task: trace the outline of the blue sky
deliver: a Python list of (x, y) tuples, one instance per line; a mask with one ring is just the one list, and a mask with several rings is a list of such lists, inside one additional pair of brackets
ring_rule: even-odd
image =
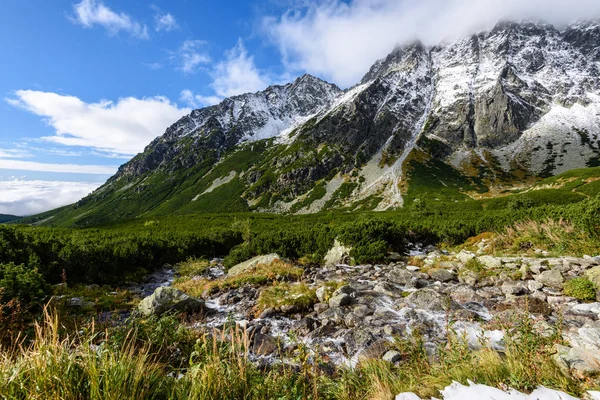
[(214, 104), (225, 97), (263, 89), (268, 85), (288, 82), (307, 72), (347, 88), (357, 82), (375, 60), (388, 54), (396, 44), (416, 39), (432, 44), (457, 38), (476, 30), (489, 28), (501, 18), (541, 18), (556, 23), (600, 15), (600, 3), (596, 0), (432, 0), (305, 0), (207, 1), (177, 0), (3, 0), (0, 4), (0, 151), (0, 213), (32, 214), (74, 202), (96, 188), (172, 123), (192, 109)]

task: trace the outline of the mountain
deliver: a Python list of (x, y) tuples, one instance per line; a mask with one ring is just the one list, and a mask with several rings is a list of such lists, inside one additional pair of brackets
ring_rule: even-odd
[(14, 215), (0, 214), (0, 223), (4, 223), (13, 221), (22, 218)]
[(503, 22), (490, 31), (478, 33), (459, 41), (427, 47), (419, 42), (397, 47), (387, 57), (376, 62), (357, 85), (345, 91), (308, 74), (285, 86), (272, 86), (261, 92), (232, 97), (215, 106), (195, 110), (177, 122), (124, 166), (106, 184), (76, 204), (51, 215), (55, 223), (85, 225), (131, 217), (172, 213), (250, 211), (307, 213), (331, 209), (393, 209), (423, 197), (434, 201), (458, 201), (495, 195), (571, 169), (600, 165), (600, 23), (590, 20), (560, 30), (548, 24)]

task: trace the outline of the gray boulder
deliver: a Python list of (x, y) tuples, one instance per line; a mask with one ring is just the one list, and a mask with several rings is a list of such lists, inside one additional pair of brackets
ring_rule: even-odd
[(351, 247), (348, 247), (342, 244), (336, 239), (335, 239), (333, 247), (327, 252), (324, 258), (324, 263), (325, 267), (334, 267), (339, 264), (351, 264), (352, 260), (350, 256)]
[(238, 264), (229, 269), (227, 273), (230, 276), (235, 276), (252, 269), (259, 265), (264, 264), (270, 264), (276, 261), (280, 261), (287, 262), (287, 260), (283, 259), (277, 254), (271, 254), (265, 255), (257, 256), (251, 259)]
[(340, 307), (348, 305), (352, 302), (352, 297), (349, 295), (345, 293), (339, 293), (341, 294), (334, 295), (330, 298), (329, 303), (329, 307), (331, 308)]
[(561, 290), (563, 287), (564, 282), (564, 278), (561, 273), (558, 269), (553, 269), (544, 271), (535, 277), (535, 280), (543, 284), (548, 287)]
[(450, 282), (456, 280), (456, 274), (446, 269), (434, 269), (436, 270), (432, 270), (429, 274), (431, 278), (435, 281), (446, 282)]
[(414, 292), (407, 297), (406, 300), (409, 304), (412, 304), (415, 308), (419, 309), (435, 311), (444, 311), (452, 308), (456, 308), (456, 303), (449, 297), (430, 289), (421, 289)]
[(173, 287), (160, 287), (155, 290), (153, 294), (143, 299), (138, 306), (139, 311), (145, 316), (157, 315), (158, 316), (170, 311), (191, 313), (205, 310), (204, 302), (202, 300), (194, 298)]

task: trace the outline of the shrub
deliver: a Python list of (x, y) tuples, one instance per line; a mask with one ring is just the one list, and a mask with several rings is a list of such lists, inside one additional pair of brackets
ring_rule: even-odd
[(575, 278), (568, 281), (564, 284), (564, 291), (565, 295), (584, 301), (590, 301), (596, 299), (596, 286), (588, 279), (584, 277), (578, 277), (580, 278)]
[(24, 305), (41, 305), (45, 300), (49, 293), (49, 286), (43, 278), (41, 274), (35, 269), (26, 268), (23, 264), (19, 265), (12, 263), (0, 264), (0, 299), (3, 303), (15, 299)]

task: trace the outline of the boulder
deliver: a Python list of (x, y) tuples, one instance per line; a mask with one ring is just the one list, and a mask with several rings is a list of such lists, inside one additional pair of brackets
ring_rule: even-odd
[(324, 258), (324, 263), (325, 267), (334, 267), (339, 264), (351, 264), (352, 260), (350, 256), (350, 251), (353, 249), (340, 243), (337, 239), (335, 239), (333, 247), (327, 252)]
[(258, 333), (260, 334), (253, 335), (252, 342), (252, 352), (258, 355), (266, 356), (276, 352), (278, 349), (277, 343), (274, 338), (268, 335)]
[(435, 281), (446, 282), (450, 282), (456, 280), (456, 274), (448, 270), (444, 269), (437, 269), (430, 271), (429, 276)]
[(487, 255), (477, 257), (477, 259), (485, 268), (491, 269), (498, 268), (502, 267), (502, 261), (498, 258), (491, 256)]
[(339, 293), (341, 294), (334, 295), (330, 298), (329, 303), (328, 302), (330, 308), (342, 307), (343, 306), (349, 305), (352, 301), (352, 297), (349, 295), (345, 293)]
[(288, 262), (276, 254), (270, 254), (266, 255), (257, 256), (251, 259), (238, 264), (229, 269), (227, 273), (230, 276), (235, 276), (252, 269), (259, 265), (264, 264), (270, 264), (276, 261)]
[(539, 275), (535, 276), (535, 280), (539, 282), (548, 287), (560, 290), (562, 290), (564, 282), (564, 278), (561, 273), (558, 269), (550, 269), (552, 270), (542, 271)]
[(90, 301), (86, 301), (85, 299), (77, 297), (76, 297), (69, 299), (69, 306), (75, 308), (90, 309), (95, 307), (96, 303)]
[(507, 281), (502, 284), (501, 289), (502, 293), (506, 295), (507, 296), (518, 296), (528, 294), (528, 290), (527, 289), (522, 283), (513, 281)]
[(397, 267), (391, 271), (387, 275), (388, 279), (392, 282), (399, 285), (406, 285), (411, 282), (414, 276), (413, 273), (406, 269)]
[(170, 311), (179, 312), (186, 312), (191, 313), (205, 310), (204, 302), (202, 300), (192, 297), (173, 287), (160, 287), (155, 290), (153, 294), (143, 299), (138, 306), (139, 311), (145, 316), (157, 315), (158, 316)]
[(456, 308), (456, 303), (449, 297), (430, 289), (419, 289), (409, 295), (406, 299), (408, 303), (412, 304), (415, 308), (434, 311), (444, 311), (450, 308)]
[(555, 345), (556, 352), (554, 356), (555, 360), (559, 366), (565, 370), (574, 370), (582, 374), (593, 374), (600, 371), (600, 353), (590, 351), (580, 348), (573, 348), (561, 345)]
[(383, 360), (388, 362), (393, 363), (400, 361), (401, 357), (401, 354), (397, 351), (393, 350), (389, 350), (384, 354), (382, 358)]
[(598, 287), (600, 287), (600, 266), (596, 266), (586, 270), (585, 275), (588, 279)]

